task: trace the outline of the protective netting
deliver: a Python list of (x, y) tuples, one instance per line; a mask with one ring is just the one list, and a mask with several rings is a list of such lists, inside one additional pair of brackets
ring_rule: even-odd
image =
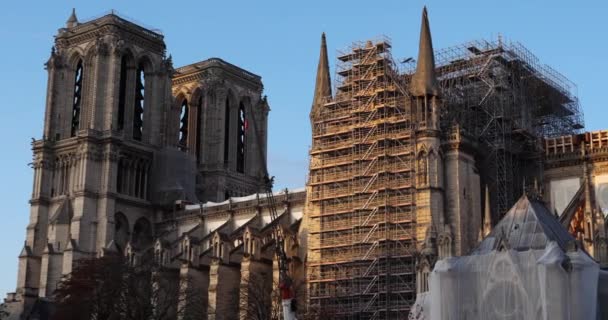
[(175, 200), (186, 200), (193, 203), (199, 202), (194, 192), (197, 172), (196, 167), (196, 160), (193, 156), (174, 148), (166, 147), (154, 153), (155, 160), (152, 169), (153, 188), (151, 200), (156, 204), (165, 205), (172, 205)]
[[(437, 262), (430, 276), (429, 285), (430, 291), (419, 295), (411, 315), (412, 319), (465, 319), (469, 320), (482, 319), (518, 320), (525, 319), (569, 320), (578, 319), (608, 319), (606, 310), (600, 311), (601, 305), (608, 309), (608, 291), (605, 287), (608, 281), (608, 273), (599, 269), (599, 265), (584, 252), (580, 250), (565, 253), (556, 242), (549, 242), (545, 249), (521, 251), (511, 250), (494, 250), (486, 253), (467, 256), (446, 258)], [(598, 283), (603, 283), (603, 287), (598, 287)]]

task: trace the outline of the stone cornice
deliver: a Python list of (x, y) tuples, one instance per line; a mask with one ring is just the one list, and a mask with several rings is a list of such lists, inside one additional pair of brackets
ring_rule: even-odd
[(94, 40), (104, 35), (115, 34), (121, 34), (122, 38), (138, 45), (156, 52), (163, 55), (165, 50), (164, 38), (161, 34), (137, 25), (114, 14), (109, 14), (102, 17), (86, 22), (75, 27), (60, 29), (59, 33), (56, 37), (56, 44), (58, 48), (65, 48)]
[(416, 134), (416, 138), (423, 138), (427, 137), (438, 138), (440, 137), (441, 133), (439, 130), (433, 129), (416, 129), (415, 134)]
[(228, 79), (255, 91), (260, 91), (263, 89), (263, 85), (261, 81), (261, 77), (239, 67), (218, 58), (213, 58), (176, 69), (173, 78), (173, 87), (193, 82), (197, 82), (211, 78)]
[(129, 153), (135, 153), (150, 158), (154, 155), (152, 154), (159, 149), (158, 147), (136, 141), (126, 140), (120, 133), (107, 131), (102, 132), (93, 130), (82, 130), (76, 136), (57, 141), (47, 140), (38, 140), (33, 142), (32, 147), (34, 154), (34, 160), (44, 161), (45, 159), (49, 161), (60, 155), (64, 155), (72, 153), (81, 155), (98, 160), (105, 159), (115, 160), (116, 152), (121, 151)]

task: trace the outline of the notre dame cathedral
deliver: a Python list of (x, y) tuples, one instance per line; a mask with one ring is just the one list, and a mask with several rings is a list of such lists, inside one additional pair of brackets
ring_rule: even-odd
[(77, 259), (102, 254), (107, 250), (123, 252), (128, 248), (136, 251), (152, 246), (156, 227), (164, 212), (173, 208), (175, 199), (195, 203), (201, 201), (221, 202), (228, 198), (252, 194), (259, 191), (265, 162), (268, 106), (260, 77), (218, 58), (213, 58), (175, 69), (167, 54), (162, 34), (141, 27), (112, 13), (82, 24), (73, 12), (63, 29), (58, 31), (46, 68), (48, 72), (48, 90), (42, 138), (32, 142), (34, 178), (30, 217), (25, 244), (19, 258), (19, 271), (16, 295), (12, 298), (28, 311), (36, 299), (51, 296), (62, 275), (68, 274)]
[[(312, 142), (308, 180), (304, 188), (277, 191), (272, 198), (264, 194), (269, 108), (260, 77), (216, 57), (175, 69), (160, 33), (140, 26), (113, 13), (81, 23), (74, 12), (58, 33), (47, 64), (48, 86), (42, 138), (32, 142), (34, 178), (25, 243), (20, 254), (16, 291), (5, 298), (12, 319), (35, 319), (41, 303), (51, 302), (59, 281), (71, 272), (79, 259), (114, 254), (126, 255), (134, 263), (149, 255), (168, 272), (197, 279), (192, 285), (202, 296), (196, 301), (206, 312), (204, 318), (218, 320), (251, 319), (237, 301), (256, 292), (249, 278), (252, 274), (271, 284), (278, 279), (274, 230), (281, 228), (290, 274), (298, 288), (299, 313), (341, 319), (403, 319), (419, 294), (428, 291), (428, 277), (437, 259), (463, 255), (473, 250), (521, 195), (531, 190), (544, 201), (559, 222), (602, 267), (608, 266), (608, 239), (605, 221), (608, 216), (608, 131), (585, 132), (578, 100), (566, 78), (542, 64), (520, 44), (478, 41), (434, 52), (426, 7), (423, 11), (416, 68), (402, 69), (392, 58), (390, 38), (356, 43), (339, 55), (332, 88), (325, 33), (322, 39), (311, 115)], [(268, 206), (277, 204), (278, 217), (273, 217)], [(264, 292), (277, 289), (267, 285)]]

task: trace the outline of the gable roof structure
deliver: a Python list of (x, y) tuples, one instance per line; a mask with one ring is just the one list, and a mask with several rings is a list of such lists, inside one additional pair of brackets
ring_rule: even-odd
[(565, 252), (575, 240), (550, 211), (543, 202), (536, 200), (532, 200), (524, 195), (518, 201), (505, 215), (474, 251), (473, 254), (484, 254), (494, 250), (500, 250), (503, 246), (516, 251), (524, 251), (532, 249), (544, 249), (550, 241), (554, 241)]

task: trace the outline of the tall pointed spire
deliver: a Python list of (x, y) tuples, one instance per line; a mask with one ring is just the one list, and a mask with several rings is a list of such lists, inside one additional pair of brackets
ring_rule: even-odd
[(312, 108), (311, 113), (311, 118), (319, 112), (320, 108), (323, 104), (325, 98), (332, 96), (331, 83), (327, 50), (326, 38), (325, 33), (322, 33), (321, 40), (321, 46), (316, 78), (316, 83), (315, 88)]
[(73, 8), (72, 12), (69, 18), (66, 23), (66, 27), (69, 28), (74, 27), (78, 25), (78, 20), (76, 15), (75, 8)]
[(487, 185), (486, 184), (485, 193), (485, 204), (484, 211), (483, 232), (483, 237), (487, 236), (490, 232), (492, 228), (491, 219), (491, 208), (489, 189)]
[(412, 78), (410, 86), (410, 92), (415, 96), (434, 95), (438, 95), (439, 93), (437, 81), (435, 73), (435, 62), (431, 35), (426, 6), (423, 8), (418, 57), (416, 71)]

